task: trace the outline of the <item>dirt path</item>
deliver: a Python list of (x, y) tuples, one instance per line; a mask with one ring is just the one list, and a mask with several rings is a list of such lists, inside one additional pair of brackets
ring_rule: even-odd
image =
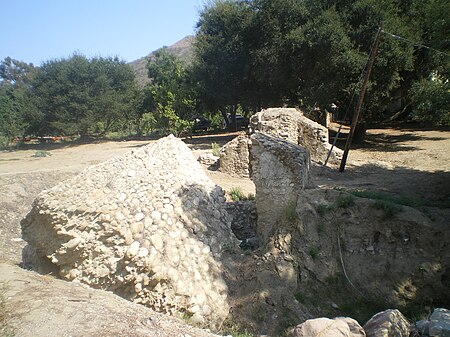
[(336, 167), (327, 167), (315, 166), (313, 171), (318, 185), (326, 187), (341, 187), (376, 190), (413, 198), (422, 198), (434, 200), (444, 200), (450, 198), (450, 131), (420, 131), (392, 129), (374, 129), (368, 131), (367, 140), (363, 145), (351, 150), (349, 156), (346, 168), (343, 173), (339, 173)]

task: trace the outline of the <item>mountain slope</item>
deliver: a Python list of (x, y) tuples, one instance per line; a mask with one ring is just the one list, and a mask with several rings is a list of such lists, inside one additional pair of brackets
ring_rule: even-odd
[[(160, 49), (165, 48), (172, 53), (177, 56), (184, 61), (188, 63), (192, 61), (193, 55), (193, 44), (195, 40), (195, 36), (187, 36), (172, 45), (168, 47), (165, 46)], [(136, 60), (129, 63), (136, 73), (136, 77), (137, 81), (140, 85), (144, 85), (151, 80), (147, 77), (147, 71), (146, 67), (148, 61), (156, 51), (154, 51), (146, 56)]]

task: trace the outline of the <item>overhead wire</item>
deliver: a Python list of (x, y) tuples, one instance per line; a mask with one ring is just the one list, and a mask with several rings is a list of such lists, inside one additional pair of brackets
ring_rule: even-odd
[(438, 53), (444, 55), (448, 57), (450, 57), (450, 54), (447, 53), (436, 49), (419, 43), (405, 38), (401, 36), (393, 34), (384, 30), (380, 31), (398, 40), (401, 40), (409, 43), (413, 45), (418, 47), (427, 49)]
[[(383, 29), (382, 28), (381, 32), (398, 40), (401, 40), (411, 44), (418, 47), (427, 49), (449, 57), (450, 57), (450, 54), (441, 51), (436, 49), (405, 38), (401, 36), (388, 32)], [(355, 95), (357, 89), (360, 83), (365, 72), (373, 50), (373, 48), (368, 55), (368, 59), (364, 68), (362, 71), (358, 81), (353, 92), (351, 99), (344, 116), (344, 120), (347, 117)], [(332, 152), (336, 144), (338, 138), (342, 129), (342, 124), (340, 124), (339, 128), (334, 138), (333, 142), (323, 166), (326, 166), (328, 162)]]

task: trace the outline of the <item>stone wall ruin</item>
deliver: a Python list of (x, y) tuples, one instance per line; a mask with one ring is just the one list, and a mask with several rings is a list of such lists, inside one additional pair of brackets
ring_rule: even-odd
[[(328, 129), (318, 123), (311, 120), (304, 116), (302, 112), (293, 108), (268, 108), (257, 113), (250, 118), (250, 127), (251, 133), (257, 131), (268, 134), (278, 138), (284, 139), (304, 147), (310, 151), (311, 159), (320, 163), (324, 163), (331, 148), (329, 142)], [(331, 162), (336, 162), (342, 157), (342, 149), (334, 148), (330, 157)]]
[(42, 192), (34, 202), (32, 210), (21, 223), (23, 236), (29, 246), (27, 250), (35, 253), (34, 259), (46, 265), (50, 261), (63, 278), (87, 284), (95, 288), (111, 290), (126, 298), (166, 313), (182, 312), (191, 317), (190, 321), (214, 328), (220, 325), (228, 314), (227, 287), (222, 276), (221, 254), (224, 245), (234, 245), (237, 241), (231, 230), (230, 218), (224, 206), (225, 200), (223, 191), (208, 178), (188, 147), (180, 140), (170, 136), (124, 155), (88, 168), (77, 176), (51, 189)]

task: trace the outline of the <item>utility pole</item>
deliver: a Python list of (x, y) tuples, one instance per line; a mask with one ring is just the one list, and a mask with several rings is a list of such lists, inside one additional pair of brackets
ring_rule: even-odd
[(358, 102), (354, 113), (350, 130), (346, 143), (344, 150), (343, 157), (340, 164), (339, 173), (344, 171), (348, 155), (353, 138), (357, 124), (359, 120), (359, 117), (369, 79), (379, 44), (381, 35), (383, 29), (383, 25), (381, 23), (373, 44), (372, 49), (365, 76), (362, 88), (360, 93)]

